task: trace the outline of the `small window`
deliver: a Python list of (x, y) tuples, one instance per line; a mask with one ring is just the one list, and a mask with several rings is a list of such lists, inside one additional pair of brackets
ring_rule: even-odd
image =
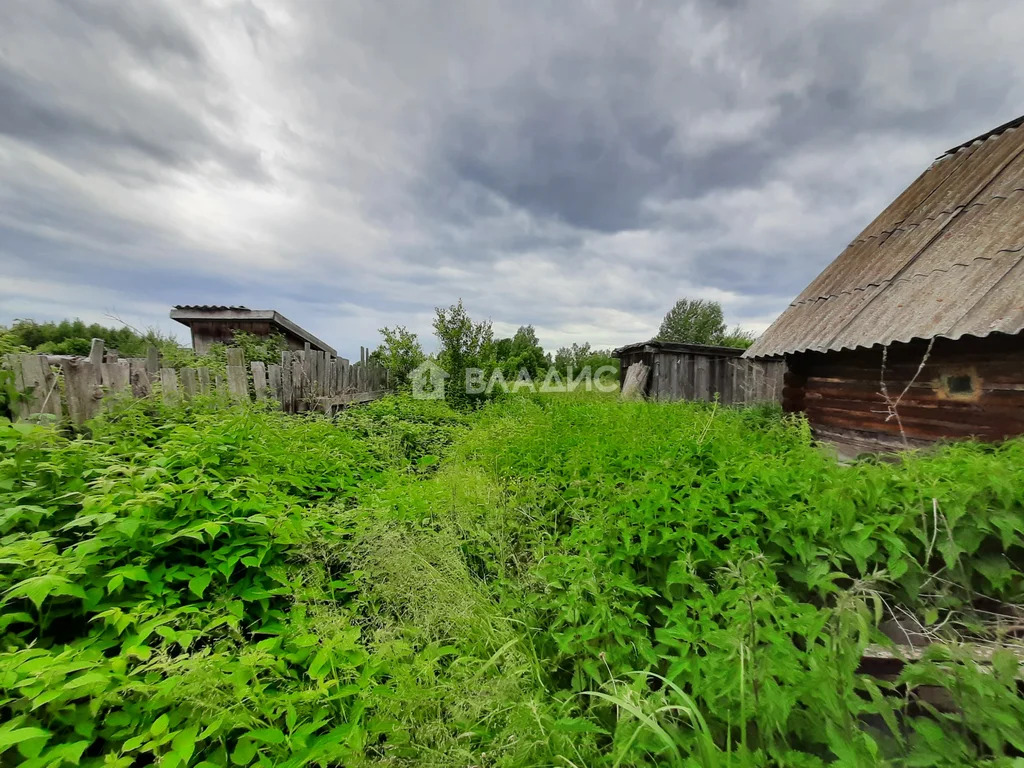
[(966, 400), (975, 400), (981, 396), (981, 382), (973, 369), (954, 369), (941, 375), (939, 382), (939, 397)]
[(952, 395), (965, 396), (969, 396), (974, 394), (974, 383), (973, 378), (969, 375), (953, 375), (946, 378), (946, 384), (948, 392)]

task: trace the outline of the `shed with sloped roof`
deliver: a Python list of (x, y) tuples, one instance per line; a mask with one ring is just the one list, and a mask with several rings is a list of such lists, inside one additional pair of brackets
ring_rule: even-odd
[(944, 153), (858, 236), (790, 305), (746, 353), (747, 357), (786, 359), (787, 370), (783, 396), (784, 409), (805, 412), (816, 436), (835, 442), (846, 453), (921, 445), (943, 439), (972, 437), (993, 442), (1024, 432), (1024, 115)]
[(231, 344), (237, 330), (263, 337), (275, 334), (281, 336), (290, 349), (296, 350), (307, 348), (325, 352), (331, 357), (337, 357), (337, 351), (308, 331), (274, 310), (255, 310), (242, 306), (178, 305), (170, 312), (170, 318), (190, 327), (194, 351), (204, 355), (214, 343)]

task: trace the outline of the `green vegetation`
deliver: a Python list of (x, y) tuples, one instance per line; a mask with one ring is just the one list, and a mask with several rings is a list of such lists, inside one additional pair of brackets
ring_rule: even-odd
[(680, 299), (666, 314), (656, 336), (657, 340), (697, 344), (728, 346), (746, 348), (752, 345), (755, 339), (754, 334), (741, 328), (737, 325), (731, 331), (727, 330), (720, 302), (709, 300)]
[(93, 337), (103, 339), (107, 348), (117, 350), (122, 357), (144, 357), (149, 346), (155, 345), (161, 348), (169, 344), (177, 346), (176, 342), (153, 330), (142, 333), (128, 327), (112, 328), (94, 324), (86, 324), (79, 319), (56, 322), (39, 323), (32, 320), (18, 319), (8, 328), (0, 326), (0, 353), (19, 351), (43, 354), (88, 355)]
[(576, 375), (584, 368), (589, 366), (594, 371), (603, 367), (611, 367), (618, 370), (619, 366), (619, 359), (612, 357), (611, 349), (591, 349), (590, 343), (578, 344), (574, 343), (569, 347), (558, 348), (552, 363), (561, 376), (568, 376), (570, 367)]
[[(17, 320), (8, 328), (0, 325), (0, 355), (19, 352), (58, 355), (89, 355), (92, 338), (101, 338), (108, 349), (117, 351), (121, 357), (146, 357), (149, 347), (154, 346), (159, 350), (164, 365), (176, 368), (206, 368), (223, 375), (226, 369), (227, 345), (214, 343), (206, 354), (198, 355), (191, 348), (181, 346), (176, 340), (153, 329), (142, 333), (128, 327), (110, 328), (95, 324), (87, 325), (79, 319), (54, 322), (40, 323), (30, 320)], [(259, 361), (269, 364), (280, 362), (280, 353), (288, 348), (284, 337), (278, 333), (262, 336), (236, 330), (233, 334), (232, 346), (240, 347), (247, 363)], [(4, 404), (8, 401), (3, 393), (4, 372), (0, 370), (0, 415), (4, 415)]]
[(389, 373), (389, 379), (397, 389), (405, 391), (410, 387), (410, 373), (424, 361), (426, 357), (415, 333), (407, 330), (404, 326), (397, 326), (393, 329), (386, 327), (379, 329), (383, 341), (371, 355), (371, 362), (386, 368)]
[(462, 407), (482, 404), (487, 398), (486, 394), (470, 394), (466, 390), (467, 371), (471, 369), (490, 371), (494, 369), (496, 363), (494, 350), (493, 333), (490, 321), (474, 322), (465, 309), (461, 298), (458, 303), (447, 308), (437, 307), (433, 325), (439, 344), (437, 362), (451, 377), (455, 385), (446, 388), (446, 398), (455, 405)]
[[(618, 362), (610, 350), (592, 350), (589, 343), (560, 348), (553, 358), (542, 348), (533, 325), (521, 326), (512, 337), (494, 340), (490, 321), (476, 322), (471, 318), (460, 300), (456, 305), (435, 308), (434, 328), (439, 347), (437, 355), (431, 358), (451, 377), (445, 396), (451, 406), (464, 409), (481, 406), (494, 396), (508, 391), (525, 376), (537, 386), (554, 373), (551, 383), (566, 382), (570, 373), (575, 380), (586, 367), (594, 372), (603, 367), (613, 368), (617, 376)], [(371, 361), (388, 369), (391, 381), (399, 392), (410, 390), (410, 372), (427, 359), (415, 333), (400, 326), (393, 328), (381, 328), (382, 342), (371, 355)], [(466, 392), (464, 386), (468, 369), (482, 370), (482, 380), (478, 382), (479, 388), (493, 380), (495, 384), (491, 392)]]
[[(440, 403), (390, 397), (331, 420), (246, 408), (208, 412), (136, 403), (92, 425), (89, 437), (67, 438), (39, 426), (0, 425), (0, 763), (33, 766), (622, 766), (1011, 765), (1024, 746), (1024, 703), (1017, 694), (1018, 660), (1002, 650), (983, 671), (953, 646), (935, 645), (893, 684), (857, 673), (860, 656), (882, 619), (902, 605), (938, 635), (985, 637), (984, 618), (1023, 602), (1024, 440), (993, 447), (963, 443), (894, 464), (871, 461), (840, 467), (810, 443), (806, 426), (768, 409), (727, 410), (711, 404), (651, 404), (557, 395), (502, 398), (466, 416)], [(943, 711), (913, 695), (922, 684), (946, 688), (958, 708)]]

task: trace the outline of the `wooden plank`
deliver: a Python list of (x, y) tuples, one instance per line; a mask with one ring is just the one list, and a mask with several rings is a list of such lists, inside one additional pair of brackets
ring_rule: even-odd
[(21, 404), (21, 412), (23, 416), (33, 413), (41, 413), (50, 414), (58, 417), (62, 416), (61, 399), (58, 378), (52, 369), (45, 355), (20, 355), (21, 391), (32, 390), (31, 398)]
[[(4, 362), (6, 367), (13, 371), (14, 375), (14, 387), (17, 392), (23, 392), (25, 388), (24, 384), (22, 366), (22, 360), (20, 354), (11, 353), (4, 356)], [(13, 414), (16, 420), (22, 418), (23, 404), (19, 402), (17, 412)]]
[(109, 393), (116, 394), (124, 391), (128, 389), (130, 382), (130, 370), (128, 361), (117, 361), (115, 362), (107, 362), (101, 364), (101, 382)]
[(199, 392), (198, 379), (196, 369), (189, 367), (181, 368), (180, 374), (182, 391), (186, 399), (191, 400), (195, 398)]
[(244, 363), (244, 356), (242, 350), (236, 347), (230, 347), (226, 350), (227, 362), (226, 370), (229, 394), (232, 399), (240, 402), (249, 400), (248, 378)]
[(99, 338), (92, 338), (88, 360), (94, 367), (94, 371), (99, 372), (101, 371), (100, 366), (103, 362), (104, 350), (104, 341)]
[(695, 356), (694, 363), (694, 382), (695, 400), (708, 401), (710, 397), (709, 362), (705, 356)]
[(285, 412), (292, 412), (294, 399), (293, 368), (292, 352), (288, 351), (281, 352), (280, 374), (281, 378), (281, 395), (280, 400), (282, 408)]
[(340, 395), (331, 398), (327, 398), (325, 404), (328, 408), (332, 408), (352, 404), (369, 402), (382, 397), (385, 393), (380, 390), (375, 392), (353, 392)]
[(202, 367), (197, 370), (199, 387), (199, 394), (205, 396), (211, 394), (211, 384), (210, 371), (207, 367)]
[(269, 397), (279, 403), (283, 401), (282, 383), (282, 379), (281, 375), (282, 369), (281, 365), (276, 363), (268, 365), (268, 381)]
[(151, 392), (151, 382), (147, 366), (147, 361), (140, 358), (136, 358), (129, 361), (129, 368), (130, 382), (132, 394), (135, 398), (146, 398), (150, 396)]
[(99, 375), (88, 359), (71, 358), (62, 361), (62, 370), (64, 375), (65, 389), (69, 416), (73, 423), (80, 426), (97, 414), (103, 394), (102, 388), (99, 383)]
[(335, 396), (338, 392), (338, 384), (337, 379), (339, 367), (336, 359), (331, 359), (328, 363), (328, 369), (327, 380), (328, 384), (325, 394), (328, 396)]
[(154, 346), (150, 346), (147, 351), (146, 366), (146, 370), (152, 379), (158, 372), (160, 368), (160, 359), (159, 350)]
[(174, 404), (179, 402), (179, 393), (177, 372), (174, 368), (166, 367), (162, 367), (159, 372), (160, 376), (161, 394), (164, 403), (169, 404)]
[(258, 361), (251, 362), (251, 367), (255, 396), (257, 400), (263, 400), (267, 398), (268, 387), (267, 382), (267, 372), (265, 363)]
[(293, 395), (291, 412), (301, 412), (305, 410), (304, 398), (306, 393), (305, 363), (301, 356), (293, 356), (292, 363), (292, 391)]

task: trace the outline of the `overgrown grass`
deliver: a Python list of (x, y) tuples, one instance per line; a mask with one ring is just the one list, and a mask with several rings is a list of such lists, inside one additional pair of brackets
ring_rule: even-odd
[[(90, 439), (66, 439), (42, 428), (0, 425), (0, 763), (33, 765), (434, 765), (438, 766), (913, 765), (1006, 764), (1024, 748), (1016, 657), (997, 652), (990, 671), (938, 646), (891, 684), (858, 673), (859, 660), (880, 619), (901, 608), (917, 614), (937, 635), (983, 637), (982, 618), (1023, 602), (1024, 442), (953, 446), (897, 464), (870, 462), (840, 467), (811, 443), (805, 424), (768, 409), (740, 411), (696, 404), (621, 403), (599, 397), (508, 397), (466, 417), (437, 404), (394, 398), (349, 411), (336, 422), (254, 409), (210, 412), (137, 406), (95, 426)], [(941, 713), (912, 695), (921, 684), (945, 686), (961, 710)]]

